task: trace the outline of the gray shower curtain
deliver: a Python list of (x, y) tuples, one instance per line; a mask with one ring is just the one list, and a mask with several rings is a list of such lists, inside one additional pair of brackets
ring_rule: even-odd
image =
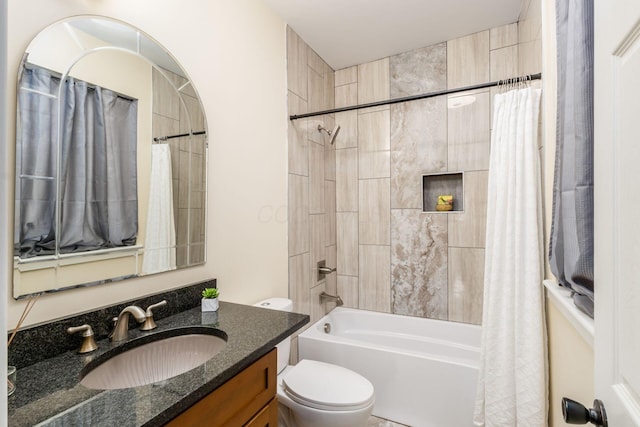
[(593, 266), (593, 110), (593, 0), (556, 0), (557, 25), (558, 86), (557, 133), (553, 196), (553, 212), (549, 256), (551, 270), (561, 284), (574, 292), (574, 304), (593, 318), (594, 293)]
[[(60, 158), (60, 169), (56, 174), (57, 136), (55, 132), (57, 128), (55, 109), (46, 110), (57, 105), (41, 95), (29, 94), (32, 102), (20, 103), (19, 110), (21, 135), (19, 147), (20, 155), (18, 170), (23, 176), (32, 164), (46, 164), (46, 175), (55, 179), (20, 178), (21, 191), (17, 192), (20, 211), (15, 214), (20, 237), (17, 246), (19, 255), (25, 257), (54, 253), (57, 238), (60, 253), (76, 252), (136, 244), (138, 225), (137, 178), (137, 101), (124, 98), (112, 91), (72, 78), (66, 78), (61, 91), (60, 114), (61, 137)], [(28, 87), (33, 76), (46, 79), (47, 70), (25, 68), (20, 87)], [(56, 191), (55, 178), (60, 180), (60, 231), (56, 231), (55, 209)], [(50, 131), (28, 135), (31, 128), (46, 128), (46, 122)], [(57, 87), (61, 81), (50, 75), (47, 80)], [(31, 186), (38, 187), (38, 193), (24, 191)], [(32, 224), (33, 219), (40, 225), (36, 231)], [(38, 109), (40, 114), (34, 114), (34, 109)]]

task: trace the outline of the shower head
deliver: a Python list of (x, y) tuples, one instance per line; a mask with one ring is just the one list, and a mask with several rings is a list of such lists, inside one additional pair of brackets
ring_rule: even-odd
[(330, 145), (333, 145), (338, 134), (340, 130), (340, 125), (336, 125), (333, 129), (334, 130), (328, 130), (321, 125), (320, 126), (319, 124), (317, 128), (319, 132), (323, 131), (327, 133), (330, 138), (330, 142), (329, 140)]

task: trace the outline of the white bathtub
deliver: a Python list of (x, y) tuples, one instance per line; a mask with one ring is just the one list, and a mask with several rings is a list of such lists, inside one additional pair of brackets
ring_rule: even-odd
[[(475, 325), (419, 318), (338, 307), (298, 336), (299, 358), (323, 361), (345, 367), (361, 374), (373, 383), (375, 390), (375, 401), (373, 415), (414, 427), (461, 427), (472, 426), (479, 357), (480, 334), (481, 328)], [(330, 325), (330, 333), (325, 333), (325, 325)]]

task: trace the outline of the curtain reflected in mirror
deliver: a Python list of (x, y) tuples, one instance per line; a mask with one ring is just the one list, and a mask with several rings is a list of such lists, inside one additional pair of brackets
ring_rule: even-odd
[[(136, 168), (137, 130), (137, 101), (122, 96), (112, 91), (69, 77), (62, 81), (47, 70), (36, 67), (25, 68), (21, 75), (18, 108), (21, 133), (17, 135), (19, 148), (26, 149), (29, 155), (19, 157), (17, 169), (22, 171), (17, 188), (17, 202), (15, 255), (24, 258), (59, 253), (68, 253), (135, 245), (138, 229), (137, 172)], [(50, 97), (60, 95), (60, 148), (57, 139), (56, 106)], [(60, 194), (60, 205), (56, 207), (56, 193)], [(59, 188), (54, 187), (59, 170)], [(44, 130), (33, 133), (32, 129)], [(55, 229), (59, 221), (60, 230)]]
[(175, 248), (176, 240), (172, 180), (171, 152), (168, 144), (156, 144), (152, 146), (151, 169), (151, 181), (149, 193), (147, 224), (147, 237), (145, 253), (142, 266), (142, 274), (148, 274), (175, 269), (176, 265), (176, 257)]

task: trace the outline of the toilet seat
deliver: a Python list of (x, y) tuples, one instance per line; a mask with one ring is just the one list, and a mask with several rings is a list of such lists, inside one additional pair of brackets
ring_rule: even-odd
[(335, 411), (350, 411), (364, 408), (372, 404), (374, 399), (374, 389), (372, 384), (364, 377), (346, 368), (322, 362), (310, 360), (303, 360), (287, 371), (282, 380), (283, 389), (287, 396), (299, 404), (316, 409)]

